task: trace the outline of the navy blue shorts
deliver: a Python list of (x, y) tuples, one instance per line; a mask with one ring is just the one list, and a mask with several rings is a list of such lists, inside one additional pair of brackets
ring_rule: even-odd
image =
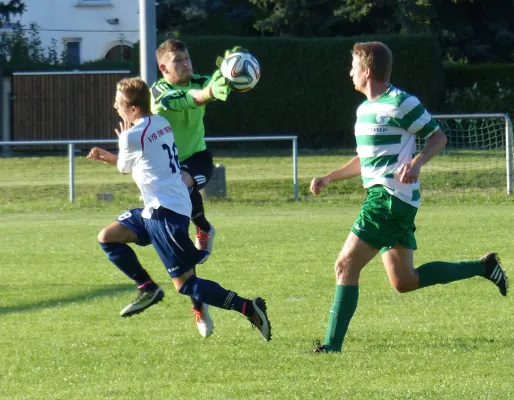
[(213, 172), (213, 158), (212, 153), (208, 150), (204, 150), (194, 154), (180, 163), (182, 170), (186, 171), (193, 177), (196, 186), (199, 190), (205, 187), (205, 186), (210, 180), (212, 176)]
[(132, 209), (120, 215), (116, 220), (136, 234), (137, 238), (136, 245), (145, 246), (152, 244), (156, 250), (168, 273), (173, 278), (178, 277), (196, 266), (208, 253), (197, 249), (189, 237), (188, 230), (190, 220), (189, 217), (184, 216), (162, 207), (153, 211), (151, 220), (142, 217), (142, 208)]

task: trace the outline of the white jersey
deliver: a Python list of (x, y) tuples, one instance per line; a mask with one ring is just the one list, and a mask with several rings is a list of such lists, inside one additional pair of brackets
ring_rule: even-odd
[(161, 206), (182, 215), (191, 216), (192, 208), (187, 185), (182, 181), (177, 148), (174, 141), (174, 136), (168, 121), (157, 114), (137, 120), (131, 129), (121, 133), (119, 140), (119, 152), (117, 166), (118, 170), (123, 173), (132, 173), (133, 178), (140, 190), (144, 201), (143, 217), (149, 219), (153, 210)]
[(440, 128), (417, 98), (391, 85), (387, 91), (374, 101), (365, 101), (357, 108), (357, 120), (355, 126), (357, 149), (361, 165), (361, 174), (364, 187), (368, 188), (375, 185), (383, 185), (388, 192), (403, 201), (415, 207), (420, 207), (420, 188), (419, 181), (411, 184), (401, 183), (395, 176), (395, 172), (403, 165), (411, 161), (416, 153), (416, 137), (427, 139), (431, 135)]

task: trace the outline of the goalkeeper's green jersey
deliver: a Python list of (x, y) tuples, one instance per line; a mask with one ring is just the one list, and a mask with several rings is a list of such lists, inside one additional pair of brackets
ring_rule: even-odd
[(373, 101), (365, 101), (358, 107), (355, 133), (358, 153), (361, 165), (361, 174), (364, 187), (368, 188), (377, 185), (382, 185), (391, 194), (403, 201), (415, 207), (419, 207), (420, 201), (420, 189), (419, 180), (411, 184), (401, 183), (395, 176), (395, 172), (403, 165), (411, 161), (416, 153), (416, 137), (426, 139), (439, 129), (438, 124), (425, 109), (421, 102), (415, 97), (391, 85), (379, 98)]
[(206, 110), (205, 105), (201, 106), (197, 105), (194, 100), (189, 91), (193, 89), (202, 89), (207, 86), (210, 80), (210, 76), (193, 75), (189, 85), (184, 87), (168, 83), (165, 79), (161, 78), (152, 85), (151, 90), (152, 103), (151, 107), (154, 114), (158, 114), (166, 118), (169, 122), (173, 131), (179, 155), (179, 161), (181, 162), (196, 153), (206, 149), (205, 137), (205, 128), (203, 120)]

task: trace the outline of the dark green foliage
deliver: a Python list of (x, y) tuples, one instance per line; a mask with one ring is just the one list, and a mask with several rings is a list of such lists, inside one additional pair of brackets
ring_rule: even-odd
[(39, 27), (36, 23), (31, 23), (26, 29), (19, 23), (12, 24), (10, 32), (6, 32), (0, 33), (0, 61), (2, 68), (3, 75), (9, 75), (14, 71), (33, 71), (60, 70), (65, 68), (63, 61), (63, 55), (57, 53), (57, 42), (54, 38), (48, 47), (43, 47), (38, 31)]
[(446, 89), (445, 100), (439, 109), (443, 112), (448, 113), (475, 113), (480, 112), (507, 113), (514, 116), (514, 64), (481, 64), (477, 65), (459, 64), (448, 64), (444, 66), (446, 78)]
[[(188, 44), (196, 73), (211, 75), (216, 68), (215, 61), (217, 56), (223, 54), (224, 50), (239, 44), (247, 48), (259, 59), (262, 70), (262, 77), (255, 89), (247, 93), (232, 93), (226, 103), (217, 102), (209, 106), (206, 118), (207, 136), (271, 135), (298, 135), (300, 148), (310, 148), (354, 146), (353, 126), (355, 119), (355, 109), (365, 97), (354, 90), (349, 73), (353, 43), (360, 41), (380, 40), (388, 44), (394, 55), (392, 83), (420, 98), (428, 109), (435, 111), (441, 102), (444, 86), (443, 71), (436, 44), (429, 35), (398, 36), (302, 39), (298, 38), (202, 37), (180, 37)], [(135, 48), (133, 61), (119, 62), (100, 60), (84, 64), (81, 70), (110, 69), (130, 69), (133, 75), (139, 75), (138, 49)], [(64, 65), (29, 65), (16, 66), (15, 70), (47, 70), (66, 69)], [(167, 37), (158, 37), (159, 44)]]
[(299, 136), (299, 147), (312, 148), (354, 145), (353, 126), (355, 118), (355, 110), (364, 97), (354, 90), (349, 74), (352, 45), (358, 41), (381, 40), (389, 45), (395, 57), (392, 80), (395, 85), (420, 97), (428, 109), (433, 108), (439, 103), (444, 87), (443, 72), (435, 42), (428, 36), (385, 36), (379, 37), (326, 38), (314, 39), (282, 38), (198, 37), (181, 38), (188, 44), (196, 73), (210, 74), (216, 69), (215, 60), (225, 49), (238, 45), (248, 48), (261, 64), (262, 76), (258, 85), (249, 93), (232, 93), (226, 104), (216, 103), (209, 106), (206, 121), (208, 136), (233, 135), (293, 134)]
[(499, 82), (506, 86), (514, 87), (514, 64), (477, 64), (473, 65), (456, 63), (444, 64), (445, 74), (447, 78), (447, 88), (450, 89), (471, 87), (476, 83), (480, 86), (495, 84)]
[(24, 1), (20, 0), (9, 0), (0, 2), (0, 27), (4, 22), (9, 23), (11, 19), (11, 16), (17, 16), (22, 14), (25, 10), (26, 6)]
[(187, 35), (191, 34), (198, 35), (220, 35), (253, 36), (259, 33), (253, 26), (254, 20), (254, 11), (252, 5), (245, 0), (226, 0), (216, 1), (194, 0), (160, 0), (157, 4), (156, 14), (157, 20), (157, 29), (160, 33)]
[(464, 61), (472, 63), (491, 62), (514, 62), (514, 17), (512, 0), (400, 0), (311, 0), (307, 1), (287, 0), (160, 0), (157, 7), (157, 28), (159, 32), (183, 35), (214, 35), (294, 37), (336, 37), (341, 36), (397, 34), (431, 34), (439, 44), (443, 59), (450, 61)]

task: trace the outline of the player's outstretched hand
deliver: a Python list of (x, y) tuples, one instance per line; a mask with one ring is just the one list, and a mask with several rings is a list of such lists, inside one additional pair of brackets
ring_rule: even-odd
[(325, 178), (321, 177), (316, 177), (311, 181), (310, 190), (312, 194), (316, 195), (320, 194), (321, 191), (323, 187), (324, 187), (329, 184), (328, 183)]
[(102, 161), (102, 158), (103, 154), (106, 150), (96, 147), (95, 147), (91, 149), (87, 157), (87, 158), (91, 159), (95, 161)]
[(119, 137), (121, 133), (130, 129), (131, 127), (131, 123), (123, 120), (119, 122), (120, 129), (115, 129), (115, 132), (117, 135)]
[(231, 90), (227, 84), (226, 79), (218, 68), (214, 73), (209, 84), (209, 91), (210, 95), (214, 98), (222, 101), (226, 101)]
[(219, 56), (217, 57), (216, 61), (216, 65), (217, 65), (219, 69), (224, 59), (225, 58), (226, 58), (231, 54), (238, 52), (246, 52), (247, 54), (248, 50), (247, 49), (240, 46), (235, 46), (231, 49), (229, 49), (225, 50), (224, 55), (223, 57)]
[(96, 147), (95, 147), (90, 150), (90, 151), (87, 157), (87, 158), (91, 159), (95, 161), (100, 161), (106, 164), (112, 165), (116, 164), (117, 160), (117, 156), (104, 149)]

